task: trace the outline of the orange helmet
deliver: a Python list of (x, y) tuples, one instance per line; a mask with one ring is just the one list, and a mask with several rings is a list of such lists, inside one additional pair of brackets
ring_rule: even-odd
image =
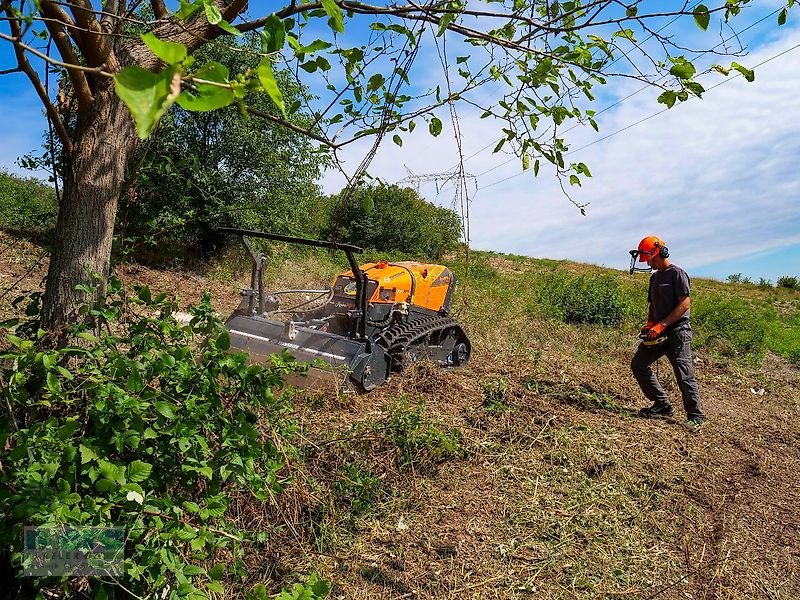
[(629, 271), (632, 275), (636, 271), (650, 271), (649, 264), (647, 268), (636, 268), (636, 258), (640, 262), (647, 262), (659, 254), (663, 258), (669, 258), (669, 250), (663, 240), (656, 236), (647, 236), (641, 240), (636, 250), (630, 250), (631, 262)]
[(653, 258), (660, 253), (663, 258), (668, 258), (668, 251), (665, 242), (660, 238), (656, 236), (647, 236), (640, 241), (637, 252), (639, 262), (646, 262)]

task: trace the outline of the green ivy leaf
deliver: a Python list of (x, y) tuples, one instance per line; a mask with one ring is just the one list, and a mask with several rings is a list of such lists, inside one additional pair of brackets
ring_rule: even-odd
[(704, 4), (699, 4), (694, 8), (693, 13), (694, 19), (699, 28), (706, 32), (710, 21), (710, 15), (709, 10)]
[(176, 65), (170, 66), (158, 74), (151, 72), (136, 65), (131, 65), (122, 70), (114, 76), (115, 89), (117, 94), (127, 106), (133, 117), (136, 124), (137, 134), (140, 139), (146, 139), (152, 132), (155, 125), (175, 101), (180, 93), (181, 79), (181, 71)]
[(322, 0), (322, 6), (326, 13), (330, 18), (330, 26), (337, 32), (342, 33), (344, 30), (344, 16), (340, 6), (333, 0)]
[(151, 464), (139, 460), (135, 460), (128, 466), (128, 479), (129, 481), (138, 483), (147, 480), (150, 476), (153, 468)]
[(142, 35), (141, 38), (150, 50), (160, 59), (169, 65), (174, 65), (183, 62), (186, 58), (188, 54), (187, 48), (183, 44), (167, 41), (163, 41), (157, 38), (151, 31)]
[(193, 77), (197, 79), (214, 82), (221, 85), (215, 85), (208, 83), (195, 82), (196, 94), (185, 91), (181, 93), (177, 100), (178, 104), (187, 111), (200, 112), (209, 111), (224, 107), (234, 102), (235, 97), (228, 84), (229, 73), (227, 67), (217, 62), (212, 61), (202, 67)]
[(690, 81), (685, 83), (685, 87), (698, 97), (702, 97), (702, 95), (705, 91), (704, 87), (699, 83), (694, 81)]
[(260, 63), (257, 70), (258, 77), (263, 89), (269, 96), (284, 116), (286, 115), (285, 105), (283, 95), (278, 85), (273, 73), (271, 59), (265, 56)]

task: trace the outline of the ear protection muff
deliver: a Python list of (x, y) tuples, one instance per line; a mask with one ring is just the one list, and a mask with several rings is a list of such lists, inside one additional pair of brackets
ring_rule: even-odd
[(665, 259), (669, 257), (670, 253), (668, 247), (664, 246), (663, 247), (660, 243), (656, 242), (654, 247), (658, 248), (660, 256)]

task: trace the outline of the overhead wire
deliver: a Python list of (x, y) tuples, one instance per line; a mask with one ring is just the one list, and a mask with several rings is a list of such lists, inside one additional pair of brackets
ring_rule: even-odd
[[(780, 12), (779, 8), (755, 21), (746, 27), (721, 41), (711, 48), (697, 54), (694, 58), (699, 58), (713, 51), (720, 46), (732, 40), (766, 20)], [(664, 109), (611, 134), (598, 139), (587, 145), (577, 149), (568, 151), (565, 155), (573, 154), (589, 146), (609, 138), (655, 117), (669, 109)], [(653, 84), (648, 84), (596, 112), (594, 116), (601, 114), (623, 103), (629, 99), (647, 89), (651, 89)], [(476, 175), (476, 177), (481, 177), (505, 166), (519, 158), (515, 156)], [(523, 171), (484, 186), (479, 186), (478, 190), (493, 186), (523, 174), (527, 171)], [(581, 123), (576, 123), (562, 133), (564, 135), (578, 127)], [(726, 80), (709, 88), (706, 92), (730, 80)], [(666, 75), (659, 79), (664, 80)]]
[[(671, 109), (665, 108), (659, 111), (626, 126), (620, 129), (578, 148), (565, 153), (565, 156), (576, 153), (589, 147), (613, 137), (666, 112)], [(797, 44), (755, 65), (753, 69), (758, 68), (788, 53), (800, 48), (800, 44)], [(478, 186), (478, 191), (482, 189), (486, 189), (515, 178), (525, 174), (526, 170), (483, 186)], [(729, 78), (721, 81), (705, 90), (706, 93), (712, 90), (732, 81), (741, 76), (738, 72)]]

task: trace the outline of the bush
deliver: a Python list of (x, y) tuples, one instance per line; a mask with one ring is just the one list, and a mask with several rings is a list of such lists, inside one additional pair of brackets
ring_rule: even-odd
[(780, 276), (777, 281), (777, 287), (781, 287), (794, 290), (800, 289), (800, 278), (793, 276)]
[(586, 275), (576, 276), (562, 270), (556, 270), (539, 277), (534, 283), (534, 296), (536, 303), (528, 306), (531, 312), (541, 311), (546, 315), (570, 324), (594, 324), (606, 326), (618, 326), (635, 312), (636, 303), (631, 291), (624, 287), (618, 277), (611, 275)]
[(696, 332), (696, 343), (698, 347), (704, 347), (720, 356), (758, 364), (763, 358), (766, 347), (766, 322), (763, 315), (747, 302), (741, 298), (713, 295), (697, 297), (693, 302), (691, 311), (693, 326)]
[(345, 206), (339, 207), (341, 194), (334, 199), (326, 199), (332, 209), (327, 237), (373, 249), (415, 256), (420, 260), (438, 260), (446, 253), (456, 248), (459, 243), (462, 230), (459, 217), (453, 210), (435, 205), (422, 199), (414, 189), (380, 185), (365, 187), (355, 190)]
[[(50, 336), (30, 321), (17, 325), (0, 355), (2, 404), (11, 411), (11, 419), (0, 420), (0, 446), (7, 449), (0, 471), (0, 546), (8, 550), (4, 558), (18, 574), (23, 566), (23, 526), (122, 527), (126, 534), (124, 570), (117, 583), (139, 597), (163, 597), (170, 589), (183, 596), (203, 597), (210, 592), (224, 593), (220, 581), (240, 560), (247, 533), (236, 529), (225, 516), (230, 498), (244, 493), (264, 502), (284, 488), (286, 459), (295, 425), (287, 420), (288, 401), (272, 391), (281, 386), (285, 373), (298, 369), (295, 363), (280, 360), (270, 367), (249, 364), (247, 355), (229, 353), (229, 335), (211, 309), (208, 294), (192, 312), (191, 326), (180, 325), (173, 316), (177, 305), (163, 294), (154, 298), (145, 286), (129, 297), (114, 278), (109, 283), (109, 298), (99, 307), (82, 307), (88, 323), (75, 326), (71, 333), (77, 344), (60, 349), (50, 347)], [(113, 597), (115, 583), (90, 578), (87, 596)], [(38, 588), (69, 586), (67, 578), (26, 579), (24, 584)], [(222, 558), (222, 563), (206, 572), (208, 561)], [(284, 440), (279, 451), (276, 440)]]
[(58, 208), (53, 188), (34, 178), (21, 178), (0, 170), (0, 228), (22, 233), (46, 233), (55, 226)]

